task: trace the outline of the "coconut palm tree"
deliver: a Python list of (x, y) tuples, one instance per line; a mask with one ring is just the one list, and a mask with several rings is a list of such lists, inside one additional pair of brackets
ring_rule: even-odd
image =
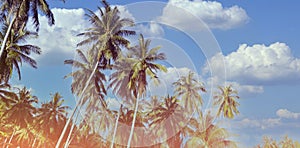
[[(121, 146), (116, 144), (125, 144), (128, 140), (129, 139), (125, 137), (129, 137), (130, 134), (128, 126), (132, 125), (134, 114), (135, 111), (122, 106), (120, 109), (119, 118), (118, 122), (119, 122), (118, 126), (117, 127), (115, 140), (116, 146), (117, 147)], [(143, 121), (143, 117), (141, 112), (138, 112), (136, 118), (135, 128), (136, 127), (145, 127)], [(138, 132), (134, 132), (133, 135), (135, 135), (133, 141), (134, 144), (142, 143), (141, 139), (145, 138), (143, 133)]]
[(199, 116), (199, 119), (191, 118), (189, 124), (190, 125), (185, 128), (185, 132), (191, 137), (186, 143), (185, 147), (187, 148), (200, 147), (198, 148), (218, 147), (226, 147), (237, 148), (237, 147), (236, 143), (227, 139), (231, 136), (230, 135), (227, 130), (216, 125), (213, 122), (214, 117), (211, 116), (210, 113), (206, 114), (203, 118), (202, 111)]
[[(86, 55), (80, 50), (76, 50), (79, 58), (78, 60), (73, 59), (69, 60), (65, 60), (64, 64), (71, 65), (74, 69), (74, 71), (69, 74), (65, 76), (65, 78), (72, 77), (73, 79), (71, 86), (71, 90), (75, 95), (79, 96), (84, 93), (82, 97), (80, 101), (80, 105), (83, 105), (88, 102), (87, 110), (88, 109), (95, 109), (98, 101), (100, 101), (102, 106), (106, 106), (106, 101), (105, 103), (104, 97), (106, 94), (106, 89), (104, 83), (106, 80), (105, 75), (100, 70), (100, 66), (96, 67), (96, 71), (94, 73), (94, 64), (95, 62), (93, 54), (90, 52), (94, 52), (91, 49)], [(84, 87), (83, 83), (84, 85), (88, 80), (90, 76), (91, 75), (92, 75), (87, 88), (86, 87), (85, 92), (83, 92)]]
[(25, 87), (21, 88), (23, 89), (19, 89), (18, 96), (15, 100), (12, 100), (11, 106), (4, 114), (4, 116), (8, 117), (10, 117), (6, 119), (12, 123), (14, 123), (22, 127), (26, 127), (28, 123), (32, 123), (33, 121), (33, 115), (36, 111), (36, 109), (33, 105), (33, 103), (38, 103), (38, 98), (35, 96), (31, 95), (31, 92)]
[[(76, 50), (79, 57), (79, 60), (75, 60), (73, 59), (69, 60), (65, 60), (64, 64), (72, 65), (75, 70), (66, 76), (64, 78), (73, 77), (73, 80), (71, 86), (71, 92), (78, 96), (79, 99), (76, 105), (76, 106), (66, 124), (62, 134), (64, 134), (66, 127), (69, 123), (74, 114), (78, 107), (87, 104), (87, 112), (91, 112), (95, 111), (95, 110), (99, 104), (103, 107), (107, 106), (104, 97), (106, 94), (106, 89), (104, 85), (104, 81), (106, 81), (105, 75), (99, 70), (101, 69), (99, 65), (95, 67), (95, 62), (96, 62), (94, 54), (95, 50), (91, 50), (87, 51), (87, 56), (80, 50)], [(61, 140), (56, 144), (58, 145), (61, 141)], [(62, 135), (59, 138), (62, 139)], [(70, 135), (71, 133), (73, 131), (70, 131)]]
[[(145, 116), (147, 116), (149, 121), (150, 121), (149, 125), (151, 129), (152, 130), (156, 130), (157, 134), (156, 135), (161, 137), (165, 137), (168, 138), (167, 142), (170, 148), (171, 147), (180, 147), (182, 143), (181, 133), (181, 129), (182, 129), (184, 124), (183, 122), (185, 121), (183, 113), (183, 108), (178, 104), (179, 100), (174, 96), (168, 96), (164, 98), (164, 102), (158, 106), (157, 106), (150, 112)], [(161, 133), (165, 133), (165, 135), (158, 135)]]
[(38, 109), (37, 117), (37, 123), (36, 123), (40, 129), (46, 137), (46, 138), (50, 139), (56, 142), (59, 135), (60, 134), (58, 134), (62, 127), (60, 126), (63, 125), (65, 122), (67, 117), (67, 111), (69, 108), (68, 106), (64, 106), (63, 103), (64, 101), (59, 93), (56, 93), (52, 95), (52, 100), (46, 103), (44, 103), (40, 106), (42, 107)]
[(95, 148), (93, 147), (101, 148), (105, 148), (105, 144), (102, 138), (96, 133), (92, 131), (89, 125), (84, 120), (80, 125), (79, 129), (77, 130), (80, 132), (75, 132), (75, 138), (70, 145), (70, 148), (81, 148), (86, 147)]
[[(181, 100), (185, 109), (189, 112), (191, 112), (193, 108), (199, 108), (203, 103), (202, 96), (201, 98), (200, 92), (206, 92), (206, 90), (201, 82), (200, 82), (196, 79), (194, 75), (196, 75), (191, 71), (190, 70), (187, 76), (182, 76), (175, 82), (172, 84), (176, 87), (175, 88), (174, 92), (176, 96), (181, 97), (180, 101)], [(197, 109), (198, 112), (199, 109)]]
[[(158, 53), (159, 47), (151, 48), (150, 50), (150, 45), (151, 41), (149, 40), (145, 40), (143, 36), (144, 35), (140, 35), (139, 42), (139, 44), (135, 46), (129, 48), (128, 55), (126, 61), (129, 61), (131, 69), (129, 72), (129, 78), (128, 82), (127, 87), (134, 98), (135, 110), (133, 118), (133, 120), (128, 142), (127, 147), (130, 147), (130, 143), (131, 141), (135, 123), (136, 115), (138, 107), (139, 99), (145, 95), (147, 82), (147, 75), (152, 79), (156, 79), (158, 78), (156, 74), (157, 70), (167, 71), (167, 69), (163, 66), (154, 62), (161, 60), (165, 60), (165, 54), (163, 53)], [(116, 76), (120, 77), (119, 75)]]
[(88, 16), (93, 27), (87, 29), (86, 32), (80, 33), (79, 36), (83, 36), (87, 38), (77, 44), (80, 46), (88, 44), (92, 44), (96, 46), (93, 49), (97, 50), (96, 55), (97, 53), (97, 58), (101, 67), (106, 68), (111, 68), (110, 63), (111, 59), (115, 61), (119, 55), (121, 50), (120, 46), (128, 47), (129, 41), (123, 36), (134, 35), (136, 31), (127, 30), (123, 27), (129, 27), (134, 25), (133, 19), (125, 18), (121, 18), (117, 7), (111, 8), (105, 0), (101, 0), (105, 10), (104, 12), (99, 6), (98, 9), (101, 15), (98, 15), (90, 10), (86, 10), (90, 13), (86, 15)]
[[(6, 107), (8, 107), (13, 101), (14, 100), (17, 98), (17, 95), (9, 89), (12, 87), (8, 84), (3, 83), (5, 84), (0, 84), (0, 102), (4, 104), (5, 102), (5, 106), (3, 106), (3, 108)], [(2, 115), (1, 113), (0, 116)]]
[(30, 125), (33, 124), (33, 120), (34, 120), (33, 116), (36, 111), (36, 109), (33, 105), (33, 103), (37, 103), (38, 102), (38, 98), (36, 96), (32, 96), (30, 90), (26, 89), (26, 87), (21, 88), (23, 89), (19, 89), (18, 96), (16, 99), (12, 100), (11, 106), (4, 112), (3, 116), (4, 116), (7, 123), (11, 123), (15, 125), (13, 132), (9, 141), (9, 144), (19, 128), (20, 129), (27, 128), (29, 124)]
[[(91, 13), (86, 15), (90, 18), (90, 21), (93, 26), (92, 28), (88, 28), (86, 32), (79, 34), (79, 36), (83, 36), (88, 37), (77, 45), (80, 46), (88, 44), (93, 44), (91, 49), (95, 59), (96, 63), (93, 63), (94, 67), (92, 73), (89, 74), (89, 79), (80, 85), (85, 84), (79, 97), (80, 101), (85, 90), (89, 85), (92, 78), (96, 72), (100, 68), (110, 68), (109, 63), (111, 57), (119, 57), (115, 54), (118, 53), (121, 45), (127, 46), (130, 42), (123, 38), (124, 35), (128, 35), (135, 34), (135, 31), (124, 30), (123, 31), (124, 27), (128, 27), (133, 25), (133, 21), (129, 19), (125, 18), (120, 18), (118, 10), (116, 6), (113, 10), (106, 1), (102, 0), (102, 4), (106, 7), (104, 13), (101, 8), (99, 8), (100, 14), (100, 18), (94, 13), (90, 10), (87, 10)], [(57, 143), (56, 148), (58, 148), (65, 133), (68, 125), (69, 124), (77, 109), (79, 104), (78, 103), (72, 112), (70, 117), (65, 126), (59, 139)]]
[(225, 86), (224, 88), (219, 86), (220, 93), (215, 95), (214, 98), (215, 100), (214, 105), (219, 105), (219, 110), (218, 108), (217, 116), (220, 116), (221, 114), (222, 113), (224, 117), (231, 119), (234, 118), (235, 115), (239, 114), (239, 112), (237, 108), (240, 104), (238, 103), (236, 99), (239, 99), (238, 93), (236, 90), (232, 89), (232, 85), (228, 85), (230, 86)]
[(9, 37), (12, 32), (12, 30), (18, 30), (20, 26), (26, 25), (30, 15), (32, 15), (31, 17), (33, 21), (33, 23), (37, 32), (39, 29), (39, 17), (38, 12), (42, 12), (48, 19), (49, 26), (54, 24), (54, 17), (52, 12), (50, 9), (48, 4), (46, 0), (0, 0), (2, 1), (1, 12), (1, 16), (5, 16), (4, 17), (7, 21), (8, 27), (3, 38), (3, 40), (0, 51), (0, 57), (1, 57), (4, 51)]
[[(37, 68), (37, 64), (35, 60), (30, 57), (31, 53), (39, 54), (41, 53), (41, 49), (37, 46), (32, 45), (28, 44), (24, 44), (26, 40), (27, 39), (31, 37), (36, 37), (38, 33), (31, 32), (26, 30), (25, 25), (23, 25), (17, 30), (13, 29), (9, 35), (8, 42), (6, 42), (5, 49), (3, 52), (2, 56), (0, 56), (0, 77), (2, 82), (8, 83), (9, 80), (12, 75), (13, 70), (14, 68), (17, 72), (20, 80), (21, 78), (20, 65), (24, 62), (28, 63), (31, 67), (36, 68)], [(4, 44), (4, 37), (3, 32), (4, 34), (7, 30), (7, 25), (4, 25), (1, 32), (0, 33), (0, 40), (1, 44)]]

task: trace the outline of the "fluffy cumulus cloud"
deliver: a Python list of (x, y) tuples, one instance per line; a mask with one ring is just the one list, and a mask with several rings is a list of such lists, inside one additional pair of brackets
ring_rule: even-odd
[(277, 109), (276, 115), (281, 118), (296, 119), (300, 118), (300, 113), (298, 113), (292, 112), (286, 109), (279, 109), (278, 111)]
[(132, 29), (136, 30), (137, 34), (141, 34), (140, 33), (147, 37), (160, 37), (164, 35), (164, 31), (162, 26), (160, 24), (153, 22), (151, 22), (147, 24), (138, 24)]
[(253, 119), (246, 118), (242, 119), (243, 120), (233, 122), (234, 126), (231, 127), (236, 128), (256, 128), (263, 129), (274, 128), (274, 127), (282, 125), (282, 123), (280, 119), (281, 118), (270, 118), (264, 119), (258, 120), (260, 119)]
[(217, 86), (230, 85), (232, 85), (233, 88), (238, 91), (239, 96), (243, 98), (247, 97), (251, 97), (264, 92), (264, 87), (260, 85), (256, 85), (242, 84), (238, 82), (234, 81), (226, 81), (221, 75), (220, 77), (216, 76), (212, 76), (207, 79), (207, 83), (209, 88), (217, 88)]
[[(52, 11), (54, 15), (55, 19), (55, 25), (49, 27), (47, 19), (45, 16), (40, 16), (40, 27), (39, 34), (38, 38), (29, 39), (28, 43), (38, 46), (42, 48), (42, 55), (32, 55), (38, 62), (40, 66), (47, 65), (62, 65), (64, 60), (69, 59), (74, 57), (75, 53), (76, 46), (83, 38), (76, 35), (84, 31), (91, 26), (88, 20), (85, 16), (85, 11), (82, 9), (69, 9), (53, 8)], [(159, 24), (152, 22), (148, 24), (139, 24), (135, 27), (130, 29), (135, 29), (138, 33), (142, 33), (148, 36), (161, 36), (165, 33), (162, 28)], [(133, 16), (125, 6), (117, 6), (120, 12), (121, 18), (129, 18), (135, 20)], [(34, 29), (31, 22), (28, 28), (32, 31)], [(95, 11), (96, 14), (100, 14), (99, 11)]]
[(35, 39), (28, 40), (29, 43), (36, 45), (42, 48), (42, 55), (37, 56), (35, 57), (38, 61), (40, 65), (54, 65), (63, 64), (63, 61), (68, 58), (72, 58), (74, 56), (74, 52), (76, 48), (76, 44), (81, 40), (78, 36), (77, 38), (76, 35), (83, 31), (88, 26), (87, 22), (84, 17), (85, 13), (83, 9), (67, 9), (54, 8), (52, 11), (54, 15), (55, 19), (55, 25), (49, 27), (47, 23), (47, 18), (44, 16), (40, 16), (40, 24), (39, 37)]
[[(244, 44), (240, 45), (237, 51), (233, 52), (226, 56), (221, 55), (223, 54), (218, 54), (209, 60), (210, 64), (205, 66), (203, 70), (204, 72), (208, 72), (212, 69), (208, 66), (214, 66), (213, 73), (218, 74), (220, 70), (224, 70), (222, 68), (218, 68), (218, 66), (225, 62), (226, 69), (227, 73), (227, 80), (232, 80), (240, 82), (240, 83), (265, 85), (270, 84), (288, 84), (300, 81), (300, 59), (293, 56), (289, 47), (284, 43), (277, 42), (270, 45), (256, 44), (251, 46)], [(224, 77), (222, 74), (218, 77)]]
[(200, 19), (210, 28), (215, 28), (224, 30), (233, 28), (239, 26), (248, 22), (249, 18), (245, 10), (238, 6), (227, 7), (223, 7), (221, 3), (214, 1), (208, 1), (196, 0), (192, 1), (186, 0), (170, 0), (165, 8), (164, 8), (162, 16), (158, 19), (163, 22), (183, 28), (197, 30), (203, 28), (203, 23), (196, 23), (195, 19)]

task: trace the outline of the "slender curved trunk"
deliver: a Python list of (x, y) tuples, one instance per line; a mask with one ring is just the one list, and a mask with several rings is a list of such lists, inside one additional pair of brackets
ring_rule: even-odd
[(12, 20), (9, 25), (7, 30), (5, 36), (1, 45), (0, 54), (0, 58), (2, 56), (4, 49), (8, 39), (8, 37), (11, 31), (13, 25), (15, 21), (17, 16), (15, 14)]
[(130, 146), (133, 134), (135, 125), (137, 112), (139, 103), (139, 97), (137, 97), (136, 100), (134, 113), (133, 120), (130, 133), (127, 145), (127, 148), (130, 148)]
[(67, 140), (66, 140), (64, 148), (67, 148), (71, 142), (71, 140), (70, 139), (75, 126), (75, 122), (76, 122), (79, 116), (80, 112), (79, 110), (81, 109), (79, 109), (74, 121), (74, 123), (73, 123), (68, 135)]
[(98, 66), (97, 66), (99, 63), (99, 59), (96, 63), (94, 68), (88, 80), (87, 81), (83, 90), (79, 97), (79, 101), (76, 104), (76, 106), (72, 112), (71, 115), (67, 121), (60, 136), (58, 141), (55, 147), (55, 148), (59, 148), (60, 145), (65, 134), (66, 134), (67, 128), (69, 126), (70, 122), (79, 106), (80, 104), (81, 106), (82, 101), (82, 97), (88, 86), (88, 85), (90, 82), (96, 71)]
[(34, 148), (35, 144), (37, 139), (35, 135), (35, 137), (31, 147)]
[(117, 130), (118, 122), (120, 116), (120, 112), (122, 108), (122, 105), (121, 105), (119, 110), (115, 124), (115, 126), (113, 135), (113, 139), (112, 139), (110, 148), (113, 148), (116, 134)]
[(6, 137), (3, 143), (2, 148), (5, 148), (5, 145), (7, 141), (7, 137)]
[(8, 148), (11, 143), (12, 140), (15, 134), (16, 131), (15, 128), (12, 134), (6, 147), (7, 148)]

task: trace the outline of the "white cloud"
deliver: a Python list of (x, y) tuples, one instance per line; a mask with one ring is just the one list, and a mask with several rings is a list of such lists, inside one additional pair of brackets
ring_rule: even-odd
[[(53, 8), (52, 11), (54, 15), (55, 19), (55, 25), (49, 27), (47, 19), (45, 16), (39, 16), (40, 23), (40, 27), (39, 34), (38, 38), (29, 39), (28, 43), (41, 47), (42, 51), (42, 55), (32, 55), (37, 60), (39, 65), (62, 65), (64, 60), (69, 59), (74, 57), (76, 46), (83, 38), (81, 37), (77, 37), (77, 34), (84, 32), (86, 28), (91, 27), (90, 23), (85, 16), (85, 11), (82, 9), (69, 9)], [(162, 36), (164, 33), (163, 29), (158, 23), (151, 22), (147, 25), (138, 25), (135, 28), (139, 32), (149, 36)], [(125, 6), (118, 5), (118, 10), (119, 8), (121, 18), (129, 18), (135, 21), (135, 19)], [(31, 23), (28, 28), (33, 31), (33, 26)], [(98, 10), (94, 13), (99, 14)], [(134, 28), (129, 28), (132, 30)]]
[(252, 96), (256, 94), (260, 94), (264, 92), (264, 90), (263, 86), (255, 85), (243, 85), (236, 82), (227, 82), (228, 84), (232, 84), (232, 85), (235, 90), (236, 88), (238, 92), (241, 97), (247, 97)]
[[(208, 88), (214, 87), (212, 88), (217, 88), (217, 86), (230, 85), (232, 85), (233, 89), (234, 89), (238, 91), (238, 95), (242, 98), (244, 98), (254, 96), (258, 94), (260, 94), (264, 92), (264, 87), (260, 85), (253, 85), (241, 84), (235, 81), (226, 81), (221, 77), (216, 76), (212, 77), (209, 77), (207, 80)], [(213, 84), (214, 86), (211, 85)], [(219, 91), (218, 89), (217, 91)]]
[[(236, 6), (228, 7), (230, 8), (223, 7), (221, 3), (214, 1), (208, 1), (196, 0), (192, 1), (186, 0), (170, 0), (167, 5), (163, 10), (163, 15), (158, 19), (163, 22), (183, 28), (191, 30), (197, 30), (202, 28), (203, 23), (195, 23), (195, 19), (201, 19), (205, 23), (206, 23), (209, 28), (226, 29), (230, 29), (241, 25), (246, 23), (249, 19), (245, 10), (240, 7)], [(177, 8), (179, 8), (185, 9), (183, 10)]]
[(28, 43), (36, 45), (42, 48), (42, 55), (34, 56), (37, 60), (40, 65), (62, 65), (64, 60), (68, 58), (72, 58), (74, 56), (74, 52), (76, 48), (76, 45), (81, 39), (75, 36), (84, 30), (88, 26), (87, 22), (84, 18), (85, 13), (83, 9), (65, 9), (53, 8), (52, 11), (54, 15), (55, 19), (55, 25), (49, 27), (47, 23), (48, 22), (45, 16), (40, 16), (40, 25), (39, 38), (35, 39), (28, 40)]
[(282, 124), (280, 118), (270, 118), (258, 120), (259, 119), (253, 119), (245, 118), (239, 121), (236, 121), (234, 124), (236, 125), (231, 127), (236, 128), (259, 128), (265, 130), (263, 129), (273, 128), (277, 126), (283, 125)]
[(290, 111), (286, 109), (279, 109), (278, 111), (277, 109), (276, 115), (281, 118), (296, 119), (300, 118), (300, 113), (295, 113)]
[(164, 31), (162, 27), (162, 26), (157, 23), (153, 22), (151, 22), (147, 24), (137, 24), (134, 28), (133, 26), (133, 30), (136, 30), (137, 34), (142, 34), (146, 37), (160, 37), (164, 35)]
[[(289, 47), (284, 43), (277, 42), (268, 46), (259, 44), (256, 44), (252, 46), (249, 46), (245, 44), (240, 45), (237, 51), (233, 52), (226, 56), (219, 53), (209, 60), (210, 66), (213, 66), (213, 73), (218, 74), (224, 69), (218, 66), (225, 62), (226, 69), (227, 75), (227, 80), (231, 80), (236, 81), (240, 83), (247, 84), (257, 84), (261, 85), (266, 84), (286, 84), (299, 82), (300, 78), (300, 59), (293, 56)], [(211, 68), (206, 64), (203, 69), (204, 73), (210, 72)], [(224, 78), (224, 75), (218, 75), (218, 77)]]

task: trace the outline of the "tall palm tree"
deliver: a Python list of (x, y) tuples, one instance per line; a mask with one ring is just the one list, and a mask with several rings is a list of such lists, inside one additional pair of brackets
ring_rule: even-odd
[(211, 116), (210, 113), (206, 114), (203, 118), (202, 111), (199, 116), (199, 119), (191, 118), (190, 123), (189, 121), (189, 126), (186, 127), (185, 130), (190, 137), (186, 143), (185, 147), (187, 148), (200, 147), (198, 148), (223, 147), (228, 147), (237, 148), (237, 147), (236, 143), (228, 139), (230, 135), (227, 130), (218, 126), (213, 124), (213, 119), (215, 118)]
[[(94, 112), (97, 107), (96, 105), (100, 104), (103, 107), (107, 106), (104, 97), (106, 94), (106, 89), (104, 85), (104, 81), (106, 81), (105, 75), (100, 71), (100, 67), (99, 65), (95, 67), (94, 63), (96, 63), (94, 53), (93, 55), (94, 50), (91, 50), (87, 51), (87, 56), (80, 50), (76, 50), (79, 57), (79, 60), (65, 60), (64, 64), (67, 64), (72, 65), (75, 70), (66, 76), (64, 78), (73, 77), (73, 81), (71, 85), (71, 89), (72, 93), (73, 93), (79, 97), (79, 99), (73, 112), (68, 120), (66, 124), (66, 126), (73, 116), (78, 106), (82, 106), (86, 104), (87, 104), (87, 112)], [(62, 135), (61, 134), (60, 139), (62, 139)], [(69, 135), (70, 135), (72, 131), (70, 131)], [(85, 84), (85, 86), (83, 85), (81, 84)]]
[(32, 124), (34, 119), (33, 116), (36, 111), (36, 109), (33, 105), (33, 103), (37, 103), (38, 102), (38, 98), (36, 96), (32, 96), (30, 90), (26, 89), (26, 87), (21, 88), (23, 89), (19, 89), (18, 96), (16, 99), (12, 100), (12, 102), (10, 108), (5, 111), (3, 115), (8, 123), (13, 123), (15, 126), (13, 130), (15, 131), (11, 134), (10, 142), (16, 133), (17, 129), (27, 128), (28, 126)]
[(6, 119), (12, 123), (14, 123), (22, 127), (26, 127), (28, 123), (32, 123), (33, 121), (33, 116), (36, 111), (36, 109), (33, 105), (33, 103), (38, 103), (38, 98), (35, 96), (31, 95), (31, 92), (25, 87), (24, 87), (18, 91), (18, 97), (14, 100), (12, 100), (11, 107), (3, 114), (8, 118)]
[(264, 148), (279, 148), (279, 146), (276, 141), (269, 137), (263, 137), (263, 145), (262, 146), (260, 145), (255, 146), (259, 148), (261, 147)]
[[(20, 80), (21, 78), (20, 65), (24, 62), (28, 63), (31, 67), (36, 68), (37, 68), (37, 64), (35, 60), (30, 57), (31, 52), (32, 53), (39, 54), (41, 53), (41, 49), (37, 46), (32, 45), (28, 44), (24, 44), (26, 40), (27, 39), (31, 37), (36, 37), (38, 33), (31, 32), (26, 30), (25, 25), (23, 25), (17, 30), (13, 29), (9, 35), (8, 42), (6, 42), (5, 49), (3, 53), (0, 57), (0, 77), (2, 82), (8, 83), (9, 80), (12, 75), (13, 69), (16, 69)], [(1, 32), (0, 33), (0, 40), (1, 44), (4, 44), (4, 37), (3, 32), (4, 34), (7, 30), (7, 25), (4, 25)]]
[(224, 117), (226, 117), (230, 119), (234, 118), (234, 113), (235, 115), (239, 114), (239, 112), (237, 108), (240, 104), (238, 103), (236, 99), (239, 99), (238, 93), (236, 90), (232, 89), (232, 85), (228, 85), (230, 86), (225, 86), (224, 88), (219, 86), (220, 93), (215, 95), (214, 97), (215, 99), (214, 105), (219, 105), (219, 110), (218, 108), (217, 116), (220, 116), (221, 114), (222, 113)]
[[(129, 131), (128, 133), (128, 127), (133, 124), (134, 119), (133, 121), (134, 114), (134, 110), (132, 110), (122, 106), (120, 109), (119, 118), (118, 122), (121, 124), (118, 124), (116, 132), (115, 142), (117, 146), (116, 147), (120, 146), (121, 144), (124, 144), (128, 141), (128, 138), (125, 137), (129, 137), (130, 133)], [(138, 132), (134, 132), (133, 136), (134, 134), (133, 143), (135, 144), (142, 143), (141, 139), (145, 138), (143, 133)], [(136, 116), (136, 122), (135, 126), (138, 127), (145, 127), (143, 121), (143, 117), (141, 112), (138, 112)], [(117, 145), (118, 143), (119, 145)], [(122, 145), (123, 146), (125, 145)]]
[[(10, 85), (8, 84), (0, 84), (0, 102), (7, 104), (5, 105), (6, 107), (10, 105), (11, 102), (12, 104), (13, 100), (15, 100), (17, 97), (17, 95), (13, 92), (10, 90)], [(2, 115), (1, 113), (0, 116)]]
[(70, 145), (71, 148), (81, 148), (85, 147), (96, 148), (105, 148), (105, 144), (102, 138), (96, 133), (92, 131), (91, 130), (89, 125), (85, 122), (83, 122), (84, 124), (81, 123), (79, 130), (80, 131), (75, 133), (75, 138)]
[(152, 79), (153, 79), (157, 80), (158, 76), (157, 78), (156, 72), (159, 70), (166, 72), (168, 70), (163, 65), (156, 63), (155, 62), (159, 60), (165, 60), (166, 58), (164, 53), (157, 53), (160, 48), (159, 46), (154, 48), (149, 49), (151, 48), (150, 47), (151, 40), (145, 40), (142, 34), (141, 33), (139, 40), (139, 44), (133, 47), (130, 47), (128, 59), (132, 61), (131, 69), (129, 75), (129, 79), (127, 87), (132, 93), (134, 98), (135, 105), (135, 109), (131, 130), (127, 146), (129, 148), (135, 124), (136, 114), (138, 109), (139, 99), (140, 98), (144, 96), (145, 96), (146, 91), (147, 79), (147, 75)]
[(191, 112), (193, 108), (198, 108), (197, 111), (199, 111), (199, 107), (202, 106), (203, 102), (202, 98), (200, 94), (200, 90), (202, 92), (206, 92), (206, 90), (201, 82), (200, 82), (194, 77), (194, 73), (191, 71), (190, 70), (187, 76), (182, 76), (175, 82), (172, 84), (175, 86), (175, 90), (174, 92), (176, 96), (181, 97), (181, 100), (183, 103), (184, 108), (187, 109), (188, 112)]
[(96, 55), (97, 53), (97, 58), (101, 67), (106, 68), (111, 68), (110, 63), (111, 59), (115, 61), (118, 57), (121, 50), (121, 46), (127, 47), (129, 45), (129, 41), (122, 36), (135, 35), (135, 31), (127, 30), (123, 27), (129, 27), (134, 25), (133, 19), (125, 18), (121, 18), (119, 13), (120, 13), (117, 7), (111, 8), (105, 0), (101, 0), (105, 10), (104, 12), (99, 6), (98, 9), (101, 15), (98, 15), (90, 10), (87, 11), (91, 14), (87, 14), (93, 27), (87, 29), (85, 33), (80, 33), (79, 36), (83, 36), (88, 37), (77, 45), (80, 46), (88, 44), (92, 44), (96, 46), (95, 50), (97, 50)]
[[(164, 137), (168, 138), (167, 142), (170, 148), (171, 147), (180, 147), (182, 143), (181, 132), (180, 132), (183, 127), (185, 119), (184, 120), (183, 110), (182, 106), (179, 105), (179, 100), (174, 96), (168, 96), (164, 98), (164, 102), (158, 106), (156, 106), (153, 110), (149, 112), (146, 116), (148, 116), (148, 120), (151, 121), (149, 125), (152, 130), (156, 130), (157, 134), (154, 134), (157, 136)], [(165, 133), (166, 134), (161, 134), (161, 133)]]
[(60, 134), (58, 134), (61, 129), (61, 125), (65, 123), (67, 117), (67, 111), (69, 108), (68, 106), (64, 106), (63, 103), (64, 101), (59, 93), (55, 93), (52, 97), (52, 100), (46, 103), (44, 103), (40, 106), (42, 107), (38, 109), (37, 117), (37, 124), (44, 133), (43, 134), (49, 139), (56, 141), (59, 135)]
[[(127, 35), (135, 34), (135, 31), (124, 30), (123, 31), (124, 27), (128, 27), (133, 25), (133, 21), (129, 19), (125, 18), (120, 18), (119, 12), (117, 8), (112, 9), (106, 1), (102, 0), (102, 4), (106, 7), (104, 13), (101, 8), (99, 8), (100, 14), (100, 18), (94, 13), (90, 10), (87, 10), (91, 13), (86, 15), (90, 18), (90, 21), (93, 26), (92, 28), (88, 28), (86, 32), (79, 34), (79, 36), (83, 36), (88, 37), (77, 45), (80, 46), (87, 44), (93, 44), (91, 50), (94, 50), (93, 55), (97, 56), (96, 57), (96, 63), (94, 63), (94, 67), (92, 72), (86, 82), (81, 84), (85, 84), (83, 88), (87, 88), (89, 84), (97, 69), (102, 68), (106, 69), (110, 67), (109, 60), (112, 57), (119, 57), (115, 54), (118, 53), (121, 45), (127, 46), (130, 43), (122, 36)], [(56, 148), (58, 148), (60, 144), (68, 126), (77, 109), (79, 104), (73, 109), (71, 115), (66, 124), (57, 143)], [(82, 89), (82, 93), (78, 96), (80, 101), (85, 90), (86, 89)]]
[(20, 26), (22, 26), (27, 23), (28, 20), (30, 15), (32, 15), (33, 24), (35, 25), (36, 29), (37, 32), (39, 28), (39, 17), (38, 12), (43, 12), (48, 19), (49, 26), (54, 24), (54, 18), (53, 13), (52, 13), (46, 0), (1, 0), (2, 2), (1, 11), (1, 15), (5, 17), (7, 21), (8, 27), (3, 38), (3, 40), (0, 51), (0, 57), (1, 57), (5, 49), (6, 44), (11, 32), (12, 32), (12, 29), (19, 29)]
[[(98, 101), (100, 101), (100, 105), (105, 106), (106, 106), (106, 101), (105, 103), (104, 97), (106, 94), (106, 89), (104, 83), (106, 81), (105, 74), (100, 71), (101, 69), (99, 65), (96, 67), (96, 71), (94, 71), (95, 60), (91, 49), (86, 55), (80, 50), (76, 50), (79, 58), (78, 60), (70, 59), (72, 60), (65, 60), (64, 64), (70, 65), (72, 66), (74, 71), (69, 74), (65, 76), (65, 78), (72, 77), (73, 79), (71, 86), (71, 90), (75, 95), (79, 96), (84, 93), (80, 99), (79, 101), (80, 105), (85, 105), (88, 101), (87, 109), (95, 109)], [(88, 80), (90, 76), (92, 76), (89, 82), (88, 86), (85, 90), (85, 92), (83, 92), (84, 85)]]

